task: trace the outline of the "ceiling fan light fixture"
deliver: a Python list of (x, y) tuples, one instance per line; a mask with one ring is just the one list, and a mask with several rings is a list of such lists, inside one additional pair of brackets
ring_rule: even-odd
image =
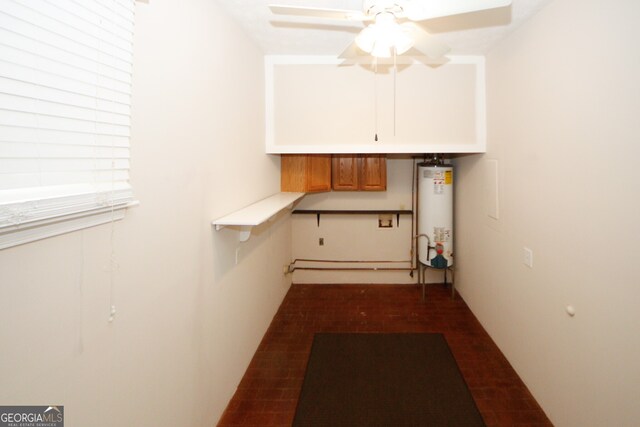
[(377, 58), (387, 58), (391, 57), (392, 49), (394, 47), (382, 41), (377, 41), (379, 42), (376, 42), (372, 51), (370, 52), (372, 56), (376, 57)]
[(381, 13), (376, 16), (376, 22), (364, 28), (354, 40), (359, 48), (375, 57), (380, 57), (389, 58), (394, 51), (397, 54), (402, 54), (409, 50), (414, 44), (414, 40), (408, 31), (397, 23), (392, 13)]
[(398, 26), (394, 39), (394, 45), (396, 52), (396, 54), (400, 55), (406, 52), (414, 46), (415, 41), (402, 27)]
[(355, 39), (355, 41), (358, 47), (365, 52), (371, 53), (373, 49), (376, 42), (376, 32), (374, 28), (375, 24), (365, 27), (358, 35)]

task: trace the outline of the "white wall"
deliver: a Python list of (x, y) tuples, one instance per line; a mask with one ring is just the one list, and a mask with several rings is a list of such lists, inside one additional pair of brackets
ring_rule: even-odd
[[(597, 0), (555, 0), (487, 55), (488, 96), (488, 154), (461, 157), (457, 162), (457, 210), (458, 286), (469, 305), (557, 426), (637, 426), (640, 415), (637, 397), (640, 393), (640, 309), (640, 270), (638, 266), (640, 235), (639, 160), (640, 154), (640, 58), (637, 43), (640, 38), (640, 3), (630, 0), (603, 3)], [(490, 159), (498, 159), (499, 221), (486, 216), (489, 188), (485, 170)], [(523, 246), (534, 251), (533, 269), (523, 265)], [(575, 318), (566, 314), (565, 305), (575, 306)]]
[[(141, 203), (113, 228), (107, 225), (0, 251), (0, 404), (64, 404), (68, 426), (207, 426), (216, 424), (290, 284), (281, 271), (291, 256), (291, 226), (287, 216), (257, 230), (247, 243), (239, 243), (234, 230), (213, 231), (209, 221), (279, 191), (279, 159), (264, 155), (263, 115), (263, 54), (221, 10), (213, 0), (170, 1), (154, 0), (148, 4), (138, 3), (135, 48), (132, 127), (132, 182)], [(107, 271), (112, 247), (119, 267), (112, 275)], [(111, 302), (118, 308), (114, 323), (107, 322)]]

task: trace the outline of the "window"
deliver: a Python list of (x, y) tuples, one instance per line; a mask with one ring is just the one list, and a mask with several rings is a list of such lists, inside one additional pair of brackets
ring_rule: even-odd
[(0, 5), (0, 249), (46, 237), (123, 218), (126, 207), (136, 204), (129, 181), (130, 104), (132, 61), (132, 45), (135, 5), (134, 0), (1, 0)]

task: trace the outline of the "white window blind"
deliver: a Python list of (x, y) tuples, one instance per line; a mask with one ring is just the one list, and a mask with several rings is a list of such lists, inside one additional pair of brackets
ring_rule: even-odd
[(134, 204), (134, 196), (129, 181), (129, 155), (132, 46), (135, 0), (0, 0), (0, 248), (9, 246), (117, 219), (124, 214), (123, 208)]

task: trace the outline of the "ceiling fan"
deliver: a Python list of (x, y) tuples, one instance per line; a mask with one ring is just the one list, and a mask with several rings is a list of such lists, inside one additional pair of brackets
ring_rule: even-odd
[(376, 58), (388, 58), (403, 54), (412, 48), (432, 61), (441, 60), (450, 51), (449, 47), (431, 37), (415, 22), (436, 18), (508, 6), (512, 3), (512, 0), (363, 0), (363, 11), (280, 5), (273, 4), (268, 7), (276, 14), (313, 17), (337, 20), (358, 21), (366, 24), (365, 28), (357, 35), (354, 42), (339, 56), (347, 60), (362, 55), (370, 55)]

